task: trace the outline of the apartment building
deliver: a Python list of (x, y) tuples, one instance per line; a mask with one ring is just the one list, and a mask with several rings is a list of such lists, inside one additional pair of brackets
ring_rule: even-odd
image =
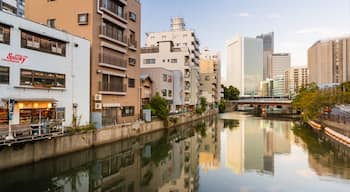
[(241, 96), (257, 96), (258, 94), (259, 83), (263, 80), (263, 39), (255, 38), (243, 37), (238, 34), (235, 38), (227, 42), (226, 46), (227, 62), (227, 79), (226, 86), (233, 86), (239, 89)]
[(207, 48), (201, 52), (200, 61), (200, 89), (201, 97), (205, 97), (208, 103), (212, 104), (217, 103), (220, 101), (221, 87), (221, 68), (220, 53), (215, 51), (211, 51)]
[(24, 17), (24, 12), (25, 0), (0, 0), (0, 10), (1, 10), (8, 13), (18, 15), (16, 16)]
[(154, 96), (158, 94), (163, 98), (167, 100), (170, 111), (175, 111), (175, 105), (173, 105), (174, 101), (174, 72), (171, 70), (166, 69), (161, 67), (154, 67), (150, 68), (142, 68), (140, 73), (144, 76), (149, 76), (152, 81), (153, 81), (152, 88), (152, 96)]
[[(22, 126), (26, 128), (40, 125), (45, 120), (58, 122), (64, 126), (73, 126), (80, 122), (80, 126), (90, 123), (90, 95), (90, 41), (55, 29), (50, 28), (34, 22), (0, 11), (0, 127), (5, 126), (9, 124)], [(9, 103), (14, 104), (14, 108), (13, 113), (8, 110)]]
[(186, 104), (188, 103), (193, 108), (199, 101), (200, 94), (199, 89), (199, 82), (200, 78), (199, 73), (199, 64), (200, 54), (199, 45), (199, 41), (194, 31), (195, 30), (186, 29), (185, 26), (184, 19), (176, 17), (171, 20), (171, 30), (163, 32), (151, 32), (147, 33), (146, 42), (146, 47), (157, 47), (159, 42), (166, 41), (173, 41), (173, 48), (178, 48), (187, 49), (189, 52), (189, 58), (187, 67), (189, 68), (189, 73), (185, 73), (190, 76), (185, 79), (189, 79), (188, 84), (190, 89), (186, 97)]
[(160, 41), (156, 46), (146, 47), (142, 48), (141, 52), (141, 64), (142, 74), (146, 75), (150, 75), (153, 81), (156, 81), (152, 75), (157, 75), (152, 71), (157, 69), (161, 78), (156, 77), (162, 82), (156, 82), (160, 84), (153, 89), (154, 93), (159, 92), (162, 96), (162, 90), (164, 89), (168, 90), (167, 85), (165, 85), (165, 74), (167, 77), (171, 70), (171, 74), (169, 74), (173, 83), (173, 87), (172, 96), (173, 100), (171, 109), (177, 111), (181, 111), (191, 109), (195, 106), (191, 101), (191, 94), (193, 94), (191, 91), (191, 71), (190, 52), (188, 48), (183, 47), (181, 48), (175, 47), (173, 41)]
[(284, 73), (291, 67), (291, 57), (289, 53), (274, 53), (269, 56), (269, 61), (270, 59), (271, 66), (269, 69), (269, 74), (270, 78), (275, 78), (276, 76), (280, 76), (285, 74)]
[(274, 52), (274, 32), (269, 32), (271, 33), (262, 34), (257, 36), (256, 38), (264, 40), (263, 41), (263, 80), (265, 80), (268, 78), (272, 78), (271, 73), (270, 75), (271, 67), (271, 59), (269, 59)]
[(309, 80), (310, 83), (314, 82), (318, 84), (339, 83), (350, 81), (350, 37), (340, 38), (330, 39), (318, 41), (308, 49), (308, 58)]
[(298, 92), (300, 88), (305, 87), (308, 85), (308, 75), (309, 73), (308, 68), (289, 68), (285, 73), (285, 93), (287, 93), (289, 95), (294, 95)]
[(55, 28), (61, 29), (86, 38), (91, 41), (91, 91), (90, 95), (91, 99), (91, 116), (93, 121), (97, 127), (113, 125), (118, 123), (131, 122), (139, 119), (140, 109), (140, 64), (139, 60), (140, 52), (140, 22), (141, 18), (140, 11), (141, 6), (139, 0), (94, 0), (90, 1), (82, 0), (58, 0), (56, 1), (27, 1), (25, 7), (26, 17), (30, 19)]

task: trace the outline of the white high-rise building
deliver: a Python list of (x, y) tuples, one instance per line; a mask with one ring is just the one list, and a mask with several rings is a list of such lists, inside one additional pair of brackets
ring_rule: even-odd
[(284, 75), (287, 70), (291, 67), (291, 57), (289, 53), (275, 53), (271, 55), (271, 66), (269, 74), (270, 74), (271, 78), (275, 78), (277, 76)]
[(163, 32), (151, 32), (147, 33), (146, 42), (145, 47), (157, 47), (160, 42), (165, 41), (169, 41), (173, 42), (173, 49), (179, 48), (183, 48), (188, 49), (190, 53), (189, 60), (189, 69), (190, 67), (189, 76), (190, 82), (187, 83), (190, 89), (190, 96), (189, 101), (190, 105), (194, 107), (199, 101), (200, 92), (199, 87), (200, 87), (199, 80), (200, 82), (199, 69), (199, 62), (200, 56), (199, 45), (199, 41), (195, 34), (194, 30), (186, 29), (185, 26), (184, 19), (176, 17), (172, 19), (171, 30)]
[(300, 88), (305, 87), (308, 85), (308, 76), (309, 72), (308, 68), (289, 68), (285, 73), (285, 92), (288, 94), (293, 95), (297, 93), (300, 89)]
[(232, 40), (228, 41), (226, 45), (227, 59), (227, 81), (226, 85), (228, 86), (232, 85), (240, 90), (240, 96), (254, 96), (258, 95), (258, 90), (259, 84), (263, 79), (263, 40), (261, 39), (245, 37), (242, 37), (238, 35)]
[(284, 75), (277, 75), (273, 80), (273, 82), (272, 95), (276, 97), (282, 97), (288, 95), (285, 92), (285, 82)]

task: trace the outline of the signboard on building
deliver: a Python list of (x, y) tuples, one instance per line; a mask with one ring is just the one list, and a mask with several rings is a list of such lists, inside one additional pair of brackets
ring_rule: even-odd
[(9, 113), (8, 117), (9, 115), (8, 119), (11, 121), (13, 118), (14, 109), (15, 101), (14, 99), (9, 99), (8, 110), (9, 108)]
[(20, 64), (24, 64), (24, 63), (27, 59), (28, 57), (24, 55), (16, 54), (15, 54), (11, 52), (9, 52), (5, 58), (2, 58), (3, 62), (4, 61)]

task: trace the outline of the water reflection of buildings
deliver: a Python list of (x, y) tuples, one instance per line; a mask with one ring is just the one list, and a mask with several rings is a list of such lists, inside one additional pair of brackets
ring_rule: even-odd
[(206, 129), (206, 136), (202, 137), (201, 140), (200, 148), (199, 153), (199, 163), (202, 168), (206, 171), (211, 170), (218, 169), (220, 165), (220, 149), (221, 141), (220, 137), (222, 124), (222, 121), (218, 121), (217, 119), (214, 119), (209, 122), (209, 126)]
[(244, 172), (253, 171), (270, 174), (274, 174), (274, 154), (289, 154), (291, 149), (290, 134), (290, 123), (281, 121), (273, 121), (257, 119), (251, 119), (247, 120), (243, 118), (239, 122), (239, 127), (230, 130), (226, 130), (226, 164), (235, 174), (243, 174)]
[(199, 175), (199, 170), (198, 166), (199, 158), (199, 147), (198, 138), (193, 128), (188, 127), (184, 127), (170, 133), (160, 132), (149, 135), (142, 136), (136, 139), (128, 140), (100, 148), (94, 151), (95, 161), (87, 165), (75, 170), (69, 175), (61, 175), (51, 179), (54, 187), (54, 191), (109, 191), (128, 192), (167, 191), (198, 191)]

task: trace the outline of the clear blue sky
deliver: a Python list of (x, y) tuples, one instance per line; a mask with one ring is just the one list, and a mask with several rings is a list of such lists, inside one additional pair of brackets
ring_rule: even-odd
[(257, 34), (275, 31), (275, 52), (290, 52), (292, 55), (292, 66), (298, 66), (307, 65), (307, 50), (316, 40), (350, 34), (350, 0), (142, 0), (142, 38), (144, 43), (144, 34), (148, 32), (165, 31), (170, 29), (170, 18), (176, 16), (184, 17), (187, 27), (195, 30), (201, 42), (201, 48), (208, 47), (209, 49), (221, 51), (223, 57), (225, 57), (225, 42), (229, 39), (234, 37), (238, 33), (244, 36), (251, 36), (255, 37)]

